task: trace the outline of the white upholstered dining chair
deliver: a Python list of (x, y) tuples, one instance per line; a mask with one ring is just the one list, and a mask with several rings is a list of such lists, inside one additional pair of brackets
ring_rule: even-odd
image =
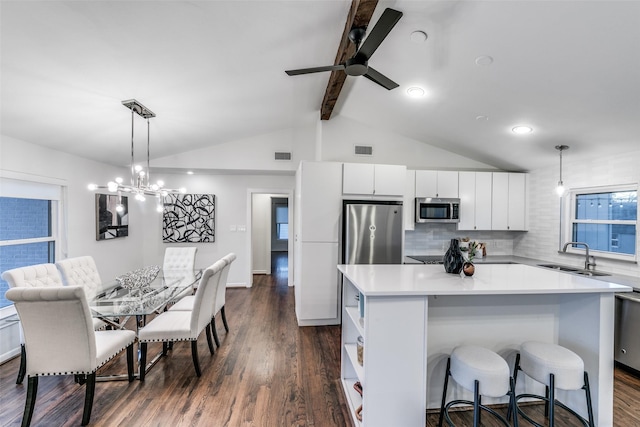
[(23, 327), (27, 359), (26, 370), (28, 385), (22, 427), (29, 426), (34, 411), (39, 377), (49, 375), (76, 375), (86, 386), (82, 425), (89, 424), (94, 395), (97, 369), (117, 355), (126, 348), (127, 354), (128, 380), (133, 381), (133, 344), (135, 340), (135, 332), (127, 330), (94, 331), (92, 319), (84, 289), (79, 286), (61, 286), (57, 287), (20, 287), (9, 289), (6, 293), (6, 298), (14, 302)]
[[(167, 247), (165, 250), (163, 262), (163, 276), (168, 280), (178, 277), (182, 280), (189, 281), (189, 273), (195, 278), (194, 272), (197, 249), (196, 247)], [(195, 289), (187, 289), (180, 295), (177, 298), (183, 297), (187, 295), (192, 295)], [(191, 281), (195, 283), (195, 279)]]
[(167, 353), (167, 344), (177, 341), (190, 341), (194, 366), (197, 377), (201, 375), (197, 349), (197, 339), (201, 332), (205, 330), (210, 353), (215, 354), (209, 326), (210, 324), (220, 276), (225, 263), (222, 259), (204, 270), (193, 299), (193, 309), (189, 311), (169, 310), (158, 315), (138, 331), (138, 339), (140, 346), (140, 380), (144, 381), (146, 372), (147, 346), (149, 342), (163, 342), (163, 354)]
[[(84, 289), (87, 299), (90, 300), (102, 290), (102, 281), (95, 262), (92, 256), (80, 256), (57, 261), (55, 264), (60, 272), (63, 282), (67, 286), (80, 286)], [(97, 318), (93, 318), (94, 329), (98, 330), (107, 326), (107, 323)]]
[[(21, 267), (9, 270), (2, 273), (2, 279), (6, 281), (10, 288), (25, 287), (59, 287), (63, 286), (63, 282), (59, 272), (54, 264), (49, 263)], [(24, 378), (26, 369), (26, 357), (23, 331), (21, 326), (20, 330), (21, 350), (21, 359), (16, 384), (21, 384)]]
[[(220, 281), (217, 290), (217, 294), (214, 300), (213, 314), (211, 321), (211, 328), (216, 345), (220, 348), (220, 342), (215, 324), (215, 316), (220, 312), (226, 332), (229, 332), (229, 328), (226, 317), (225, 308), (226, 287), (229, 270), (232, 262), (236, 259), (236, 255), (234, 253), (230, 253), (220, 259), (225, 262), (225, 265), (220, 276)], [(170, 310), (189, 311), (193, 309), (194, 300), (194, 296), (186, 296), (171, 307)]]

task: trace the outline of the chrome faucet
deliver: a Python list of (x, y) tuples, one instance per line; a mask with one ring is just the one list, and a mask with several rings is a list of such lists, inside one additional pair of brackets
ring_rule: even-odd
[(590, 267), (594, 267), (595, 269), (596, 263), (595, 257), (590, 255), (589, 253), (589, 249), (590, 249), (587, 243), (581, 242), (567, 242), (566, 244), (565, 242), (563, 249), (561, 250), (565, 253), (569, 245), (580, 245), (585, 247), (585, 262), (584, 266), (585, 270), (590, 270)]

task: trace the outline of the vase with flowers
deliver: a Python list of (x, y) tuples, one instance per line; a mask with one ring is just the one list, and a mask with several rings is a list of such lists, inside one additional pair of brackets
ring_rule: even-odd
[(468, 253), (466, 261), (463, 263), (462, 272), (467, 276), (472, 276), (475, 272), (475, 267), (473, 263), (473, 260), (479, 247), (478, 243), (474, 241), (470, 241), (467, 250)]

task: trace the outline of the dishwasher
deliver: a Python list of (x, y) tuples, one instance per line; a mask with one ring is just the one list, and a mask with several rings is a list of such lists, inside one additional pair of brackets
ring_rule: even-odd
[(640, 371), (640, 292), (637, 290), (631, 293), (622, 293), (616, 294), (615, 313), (615, 336), (614, 341), (615, 357), (615, 361), (632, 368), (637, 371)]

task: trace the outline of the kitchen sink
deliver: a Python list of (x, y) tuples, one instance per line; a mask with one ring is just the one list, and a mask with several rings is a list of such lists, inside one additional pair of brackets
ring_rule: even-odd
[(538, 264), (538, 266), (542, 267), (570, 273), (572, 274), (576, 274), (584, 276), (610, 276), (610, 274), (606, 273), (588, 270), (565, 266), (557, 264)]

